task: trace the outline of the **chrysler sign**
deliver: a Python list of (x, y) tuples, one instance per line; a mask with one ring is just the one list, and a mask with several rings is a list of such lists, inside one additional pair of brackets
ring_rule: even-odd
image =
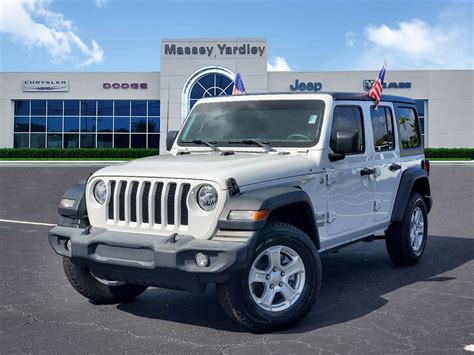
[(24, 80), (22, 83), (23, 92), (69, 92), (69, 84), (68, 80)]

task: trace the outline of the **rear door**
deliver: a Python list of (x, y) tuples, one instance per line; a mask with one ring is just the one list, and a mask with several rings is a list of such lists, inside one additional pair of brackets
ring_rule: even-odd
[(374, 159), (373, 163), (375, 172), (374, 175), (375, 185), (374, 208), (374, 221), (379, 222), (385, 221), (389, 219), (401, 176), (401, 165), (399, 153), (399, 149), (396, 145), (395, 133), (396, 134), (394, 115), (391, 103), (386, 105), (382, 104), (377, 109), (372, 105), (370, 108), (370, 119), (373, 133)]

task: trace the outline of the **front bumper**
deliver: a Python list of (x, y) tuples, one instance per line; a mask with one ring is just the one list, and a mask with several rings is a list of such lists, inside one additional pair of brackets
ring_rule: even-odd
[[(188, 235), (162, 236), (121, 232), (115, 232), (100, 228), (93, 228), (87, 229), (58, 226), (50, 230), (48, 238), (51, 246), (57, 254), (70, 258), (73, 263), (87, 266), (95, 276), (106, 279), (166, 288), (194, 291), (201, 291), (210, 283), (224, 282), (230, 279), (233, 273), (245, 267), (249, 259), (252, 237), (241, 241), (229, 241), (200, 240)], [(198, 267), (195, 261), (196, 252), (205, 252), (209, 257), (210, 262), (208, 267)]]

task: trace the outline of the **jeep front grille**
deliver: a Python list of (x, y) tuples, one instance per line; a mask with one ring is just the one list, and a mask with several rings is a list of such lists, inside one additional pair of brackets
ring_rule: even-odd
[(157, 181), (109, 180), (109, 187), (110, 197), (108, 201), (107, 212), (107, 219), (112, 222), (119, 224), (148, 224), (152, 226), (160, 226), (164, 228), (170, 226), (179, 227), (188, 225), (188, 216), (187, 199), (191, 185), (188, 183), (182, 183)]

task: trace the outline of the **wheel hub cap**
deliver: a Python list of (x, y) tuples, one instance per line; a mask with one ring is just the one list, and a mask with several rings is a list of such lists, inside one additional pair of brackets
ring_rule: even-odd
[(292, 306), (299, 298), (305, 284), (305, 271), (304, 264), (300, 256), (292, 249), (286, 246), (273, 246), (266, 249), (256, 258), (251, 267), (249, 275), (249, 287), (252, 298), (257, 305), (265, 310), (273, 312), (282, 311)]
[(424, 217), (422, 211), (420, 207), (416, 207), (413, 212), (410, 221), (410, 238), (411, 246), (414, 252), (419, 252), (422, 247), (424, 236)]

